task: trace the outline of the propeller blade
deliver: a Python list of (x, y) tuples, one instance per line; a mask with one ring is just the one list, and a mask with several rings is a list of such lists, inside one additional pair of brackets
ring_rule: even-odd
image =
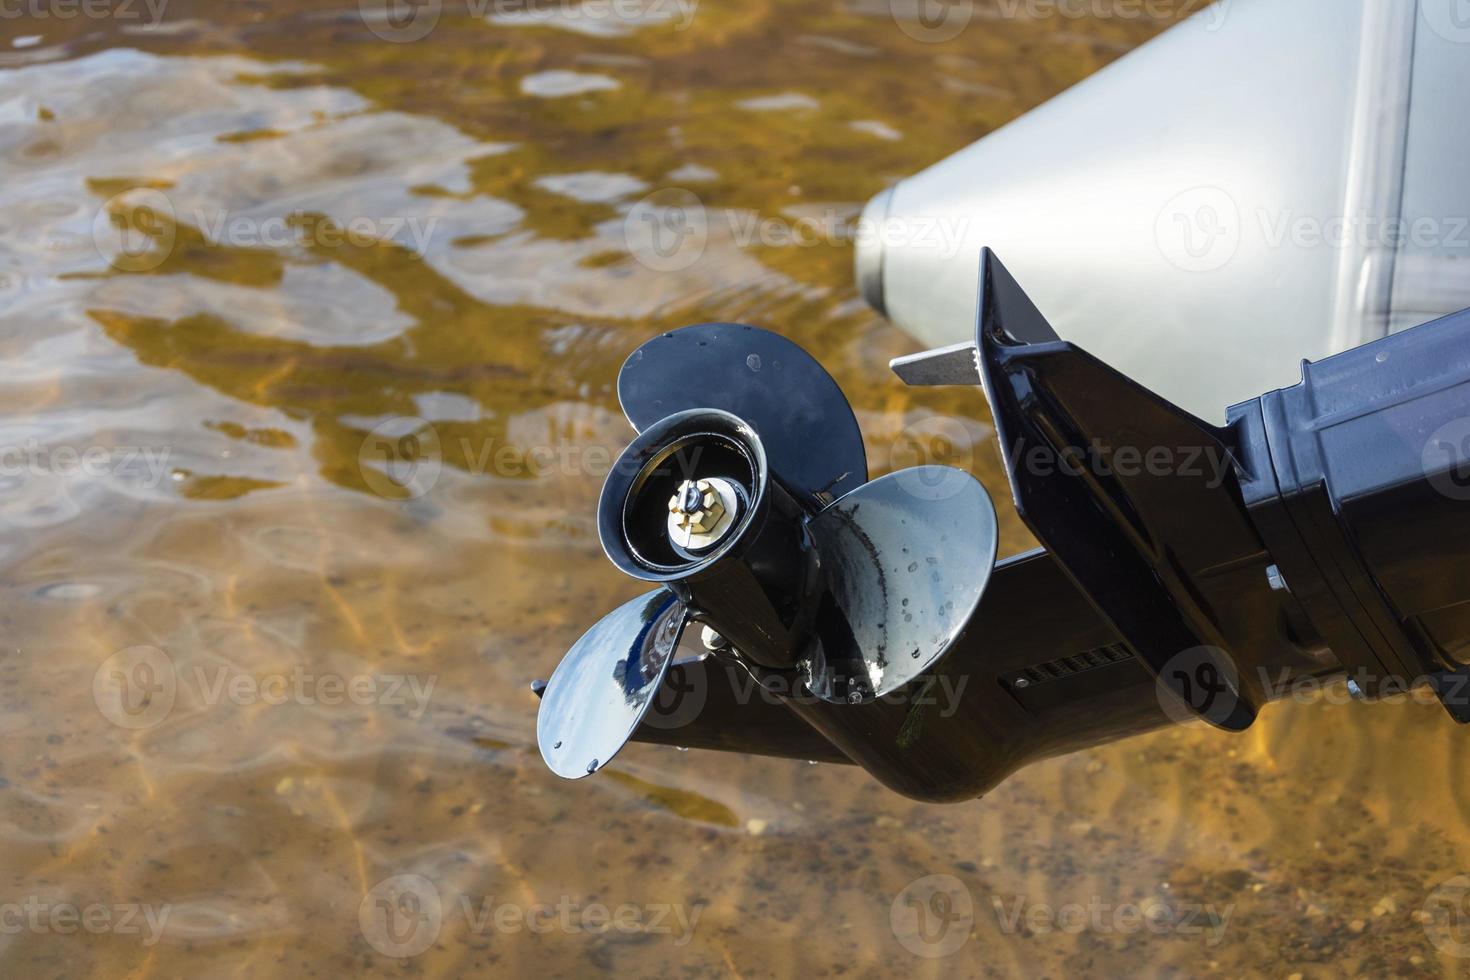
[(627, 742), (649, 709), (671, 663), (688, 619), (685, 605), (672, 593), (662, 588), (626, 603), (599, 621), (572, 646), (547, 683), (537, 717), (537, 739), (544, 761), (555, 773), (566, 778), (581, 778), (605, 766)]
[(828, 580), (816, 617), (816, 641), (804, 665), (807, 687), (821, 699), (837, 703), (864, 703), (897, 690), (933, 665), (962, 633), (978, 605), (995, 562), (999, 533), (993, 505), (984, 488), (969, 474), (951, 467), (921, 466), (884, 476), (853, 491), (820, 513), (809, 523)]
[(630, 354), (619, 375), (617, 393), (626, 416), (639, 432), (665, 417), (690, 409), (711, 408), (726, 411), (748, 422), (760, 434), (774, 473), (805, 503), (817, 510), (863, 485), (867, 479), (865, 452), (860, 430), (846, 397), (826, 370), (799, 346), (779, 335), (755, 327), (724, 323), (708, 323), (671, 331), (649, 341)]

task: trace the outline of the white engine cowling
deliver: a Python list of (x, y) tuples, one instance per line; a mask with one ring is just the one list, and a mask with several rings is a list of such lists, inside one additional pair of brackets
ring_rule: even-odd
[(856, 261), (859, 284), (867, 301), (929, 347), (972, 338), (979, 251), (989, 245), (1025, 286), (1059, 333), (1200, 416), (1220, 421), (1227, 405), (1298, 381), (1298, 360), (1319, 358), (1470, 305), (1470, 126), (1462, 119), (1470, 82), (1470, 3), (1465, 0), (1223, 0), (970, 147), (880, 193), (866, 206)]

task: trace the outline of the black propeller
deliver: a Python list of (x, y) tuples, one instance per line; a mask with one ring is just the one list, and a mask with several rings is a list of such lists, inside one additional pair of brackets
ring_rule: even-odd
[(972, 618), (994, 565), (998, 528), (989, 496), (971, 475), (948, 467), (920, 466), (868, 482), (862, 438), (851, 408), (832, 377), (799, 346), (773, 333), (740, 324), (703, 324), (664, 334), (633, 352), (619, 374), (619, 400), (638, 434), (608, 475), (599, 504), (599, 534), (608, 557), (627, 574), (662, 587), (608, 614), (572, 647), (547, 684), (538, 717), (538, 742), (547, 764), (562, 777), (577, 778), (600, 769), (622, 748), (650, 708), (687, 623), (700, 620), (723, 638), (721, 655), (735, 658), (763, 684), (842, 705), (866, 704), (903, 686), (942, 658)]
[(850, 406), (835, 380), (804, 349), (779, 335), (743, 324), (707, 323), (668, 332), (645, 343), (628, 357), (618, 377), (619, 400), (626, 416), (639, 432), (669, 415), (696, 408), (718, 408), (746, 421), (760, 436), (773, 465), (788, 490), (819, 508), (867, 481), (867, 468), (861, 432)]

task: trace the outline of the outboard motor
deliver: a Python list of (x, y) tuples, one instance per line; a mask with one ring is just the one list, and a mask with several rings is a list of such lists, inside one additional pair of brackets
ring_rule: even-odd
[[(621, 405), (638, 434), (609, 474), (599, 502), (598, 533), (614, 565), (657, 588), (607, 615), (575, 644), (546, 684), (539, 683), (538, 745), (550, 769), (571, 779), (597, 772), (630, 740), (857, 764), (897, 792), (932, 802), (978, 797), (1027, 762), (1193, 718), (1238, 733), (1298, 678), (1340, 676), (1365, 700), (1427, 684), (1461, 723), (1470, 719), (1470, 561), (1470, 310), (1304, 367), (1301, 384), (1230, 407), (1227, 426), (1207, 425), (1058, 336), (1006, 269), (984, 249), (974, 339), (893, 362), (906, 383), (980, 386), (989, 400), (1016, 507), (1043, 547), (996, 564), (997, 522), (986, 491), (966, 472), (932, 465), (869, 480), (856, 418), (831, 376), (792, 342), (750, 326), (708, 323), (660, 335), (631, 354), (617, 380)], [(702, 624), (706, 653), (675, 657), (690, 624)]]

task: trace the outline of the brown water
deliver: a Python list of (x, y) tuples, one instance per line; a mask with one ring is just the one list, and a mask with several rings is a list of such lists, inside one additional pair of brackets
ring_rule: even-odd
[[(1242, 738), (1184, 728), (1032, 766), (981, 802), (936, 809), (898, 799), (857, 770), (630, 746), (601, 777), (569, 783), (549, 775), (534, 746), (535, 699), (527, 688), (601, 612), (640, 591), (603, 560), (591, 521), (602, 469), (629, 436), (611, 387), (624, 354), (656, 331), (711, 318), (753, 322), (795, 337), (832, 369), (857, 407), (876, 474), (949, 434), (948, 460), (973, 467), (1000, 501), (1007, 497), (979, 393), (905, 391), (886, 373), (886, 359), (913, 346), (856, 298), (847, 243), (745, 242), (742, 221), (816, 219), (840, 230), (884, 183), (942, 157), (1107, 63), (1169, 22), (1119, 17), (1008, 17), (982, 3), (967, 29), (943, 44), (917, 41), (875, 0), (621, 5), (550, 18), (511, 4), (445, 5), (436, 28), (419, 40), (383, 41), (350, 3), (170, 0), (157, 24), (141, 1), (92, 17), (52, 0), (0, 21), (0, 616), (0, 962), (5, 976), (575, 975), (614, 970), (643, 976), (1431, 974), (1461, 970), (1458, 891), (1433, 889), (1470, 865), (1464, 736), (1434, 706), (1279, 705)], [(972, 903), (945, 959), (914, 956), (889, 924), (911, 882), (937, 873), (956, 877)], [(639, 200), (677, 186), (711, 214), (704, 252), (679, 270), (623, 233)], [(374, 427), (408, 415), (429, 420), (411, 497), (374, 465)], [(1005, 511), (1003, 552), (1029, 546), (1015, 514)], [(1127, 904), (1164, 916), (1159, 930), (1113, 914)], [(1046, 911), (1083, 905), (1051, 931)]]

